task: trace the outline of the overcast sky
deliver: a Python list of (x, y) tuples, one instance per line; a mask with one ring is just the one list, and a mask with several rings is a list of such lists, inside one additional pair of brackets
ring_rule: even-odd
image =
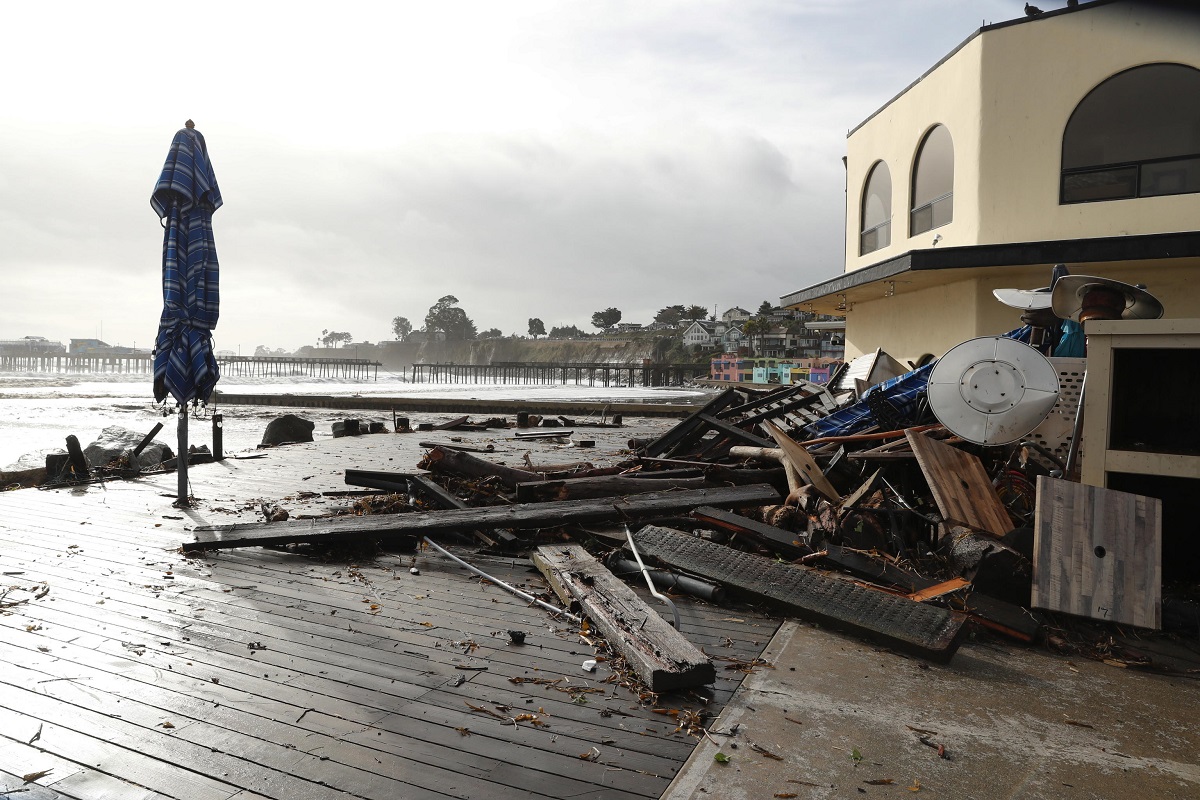
[(436, 299), (452, 293), (479, 328), (525, 334), (529, 317), (589, 329), (592, 312), (615, 305), (629, 322), (647, 322), (660, 307), (677, 303), (751, 308), (842, 271), (845, 134), (982, 25), (1023, 15), (1023, 0), (696, 0), (325, 3), (210, 2), (201, 3), (11, 3), (0, 12), (5, 34), (0, 64), (0, 340), (36, 334), (59, 340), (101, 336), (111, 344), (150, 346), (161, 309), (161, 228), (148, 202), (174, 132), (190, 117), (205, 136), (225, 202), (213, 220), (221, 267), (221, 319), (214, 336), (217, 349), (314, 345), (322, 329), (349, 331), (357, 341), (387, 339), (393, 316), (407, 316), (417, 328)]

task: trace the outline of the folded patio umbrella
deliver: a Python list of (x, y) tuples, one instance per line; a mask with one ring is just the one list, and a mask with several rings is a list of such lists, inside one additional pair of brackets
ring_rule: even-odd
[(191, 402), (207, 403), (220, 374), (213, 353), (211, 331), (215, 328), (219, 314), (218, 263), (212, 229), (212, 215), (223, 203), (203, 137), (189, 119), (186, 127), (175, 134), (160, 177), (151, 197), (151, 204), (164, 228), (163, 259), (162, 270), (164, 305), (155, 346), (153, 385), (155, 400), (162, 403), (169, 394), (181, 406)]

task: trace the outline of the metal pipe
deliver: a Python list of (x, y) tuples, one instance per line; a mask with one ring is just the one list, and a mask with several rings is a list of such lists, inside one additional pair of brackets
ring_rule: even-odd
[(672, 612), (674, 620), (674, 628), (678, 631), (681, 627), (680, 616), (673, 602), (664, 595), (657, 591), (635, 545), (632, 533), (628, 525), (625, 525), (628, 546), (640, 569), (652, 596), (666, 604)]
[(1076, 463), (1080, 448), (1085, 406), (1084, 404), (1087, 378), (1086, 369), (1080, 385), (1080, 391), (1070, 445), (1064, 467), (1064, 478), (1070, 481), (1073, 477)]
[[(717, 604), (721, 603), (725, 597), (724, 587), (686, 575), (681, 575), (667, 570), (649, 569), (648, 571), (655, 584), (660, 588), (668, 591), (673, 590)], [(616, 552), (607, 562), (607, 566), (619, 577), (639, 572), (637, 564), (633, 561), (619, 557)]]
[(582, 618), (543, 601), (486, 573), (446, 550), (426, 536), (422, 540), (440, 553), (477, 575), (484, 578), (511, 593), (529, 602), (558, 615), (563, 616), (577, 623), (582, 623)]

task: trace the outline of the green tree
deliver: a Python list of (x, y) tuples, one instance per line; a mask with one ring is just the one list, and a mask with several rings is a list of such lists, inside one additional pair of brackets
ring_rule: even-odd
[(682, 319), (687, 320), (702, 320), (707, 318), (709, 313), (704, 306), (696, 305), (691, 305), (685, 309), (682, 315)]
[(592, 315), (591, 322), (594, 327), (600, 328), (606, 330), (611, 328), (619, 322), (622, 316), (621, 310), (611, 307), (605, 310), (596, 312)]
[(764, 300), (760, 305), (756, 313), (761, 316), (765, 316), (769, 315), (775, 307), (769, 300)]
[(549, 339), (571, 339), (584, 338), (590, 335), (573, 325), (567, 326), (558, 326), (552, 327), (548, 335)]
[(770, 330), (771, 326), (768, 321), (760, 318), (753, 318), (742, 324), (742, 332), (747, 341), (752, 354), (757, 354), (755, 343), (756, 338), (760, 340), (762, 336)]
[(333, 347), (340, 343), (347, 343), (353, 341), (353, 337), (350, 333), (346, 332), (331, 331), (325, 330), (321, 339), (322, 344), (326, 347)]
[(503, 338), (504, 335), (501, 329), (495, 327), (483, 331), (478, 334), (477, 338), (482, 339), (490, 339)]
[(532, 336), (536, 339), (539, 335), (546, 335), (546, 329), (543, 321), (538, 318), (530, 318), (528, 321), (528, 334)]
[(404, 341), (413, 330), (411, 322), (406, 318), (402, 316), (393, 317), (392, 324), (392, 331), (397, 340)]
[(659, 310), (654, 319), (655, 322), (674, 325), (682, 320), (686, 310), (683, 305), (672, 305)]
[(447, 341), (471, 340), (476, 338), (477, 332), (474, 324), (463, 309), (457, 307), (458, 299), (452, 295), (446, 295), (439, 299), (429, 310), (425, 319), (425, 329), (428, 334), (443, 333)]

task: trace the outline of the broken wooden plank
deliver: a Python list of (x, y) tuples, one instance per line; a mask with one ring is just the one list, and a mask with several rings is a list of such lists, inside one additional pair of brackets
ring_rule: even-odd
[(986, 532), (999, 538), (1015, 527), (981, 463), (976, 456), (931, 438), (924, 434), (909, 430), (906, 435), (929, 486), (943, 518), (948, 523)]
[(909, 599), (919, 602), (939, 598), (951, 593), (959, 591), (970, 586), (970, 582), (961, 577), (957, 577), (917, 591), (908, 595)]
[(495, 451), (495, 447), (492, 443), (482, 446), (467, 445), (459, 443), (447, 442), (422, 441), (417, 444), (422, 447), (431, 449), (437, 447), (453, 450), (468, 452), (491, 453)]
[(801, 558), (814, 552), (800, 539), (798, 534), (727, 511), (707, 506), (703, 506), (692, 511), (691, 517), (701, 523), (746, 536), (776, 551), (781, 555), (791, 559)]
[(840, 502), (841, 496), (824, 475), (807, 450), (770, 422), (763, 420), (762, 425), (775, 440), (787, 458), (792, 464), (816, 490), (832, 502)]
[(564, 603), (578, 602), (586, 615), (653, 692), (663, 692), (712, 684), (715, 680), (715, 668), (708, 658), (605, 567), (578, 545), (557, 545), (539, 547), (532, 560)]
[(589, 501), (566, 501), (400, 514), (337, 517), (269, 523), (247, 523), (195, 527), (196, 540), (182, 545), (185, 551), (273, 545), (362, 537), (415, 536), (443, 531), (497, 528), (520, 530), (557, 527), (561, 525), (644, 518), (684, 512), (701, 505), (732, 506), (757, 505), (779, 501), (779, 494), (769, 485), (754, 484), (746, 486), (648, 493)]
[(767, 603), (787, 613), (853, 633), (928, 659), (943, 662), (950, 659), (960, 643), (965, 616), (940, 607), (914, 602), (902, 596), (862, 586), (817, 570), (738, 551), (665, 528), (646, 526), (635, 535), (635, 542), (643, 554), (687, 572), (720, 582), (729, 590)]
[(1035, 516), (1033, 607), (1159, 630), (1162, 623), (1161, 581), (1162, 531), (1161, 500), (1039, 475)]
[(647, 444), (643, 451), (646, 456), (659, 456), (680, 450), (685, 443), (690, 444), (700, 437), (707, 428), (700, 416), (717, 414), (741, 399), (736, 389), (727, 388), (702, 407), (673, 427), (657, 439)]
[(636, 478), (618, 475), (572, 478), (560, 480), (525, 482), (516, 485), (516, 502), (539, 502), (590, 499), (642, 493), (652, 490), (665, 489), (699, 489), (718, 485), (707, 481), (704, 477), (666, 478), (654, 480), (653, 485), (647, 486), (648, 477)]

